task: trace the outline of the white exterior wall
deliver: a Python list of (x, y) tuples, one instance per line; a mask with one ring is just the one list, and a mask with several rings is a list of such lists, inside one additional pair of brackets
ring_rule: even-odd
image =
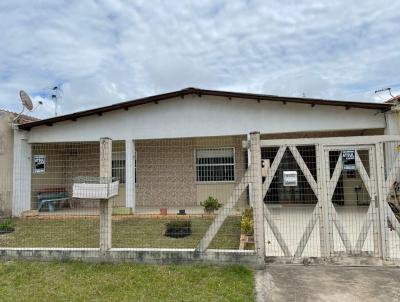
[(259, 103), (255, 100), (218, 97), (190, 95), (183, 98), (176, 98), (159, 102), (132, 107), (127, 111), (123, 109), (105, 113), (101, 116), (96, 115), (80, 118), (75, 121), (67, 121), (56, 123), (51, 126), (42, 126), (33, 128), (27, 133), (29, 142), (59, 142), (82, 141), (96, 141), (101, 137), (109, 137), (114, 140), (192, 137), (197, 137), (246, 134), (252, 131), (258, 131), (264, 134), (289, 132), (370, 129), (385, 128), (385, 116), (377, 110), (352, 108), (348, 110), (341, 106), (329, 106), (300, 104), (263, 101)]
[(5, 216), (10, 216), (12, 212), (12, 188), (13, 162), (13, 131), (11, 128), (10, 124), (14, 118), (14, 114), (0, 110), (0, 217)]
[(19, 216), (23, 212), (31, 209), (31, 152), (32, 154), (31, 144), (28, 143), (26, 137), (26, 132), (18, 131), (14, 131), (14, 140), (13, 179), (13, 191), (12, 216)]

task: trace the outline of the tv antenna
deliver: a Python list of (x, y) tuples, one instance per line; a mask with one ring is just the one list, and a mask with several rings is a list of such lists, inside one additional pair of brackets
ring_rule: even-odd
[(32, 112), (38, 108), (41, 104), (42, 106), (42, 101), (39, 101), (35, 108), (33, 105), (33, 103), (29, 95), (23, 90), (21, 90), (19, 94), (20, 94), (20, 99), (23, 107), (20, 113), (14, 118), (13, 123), (15, 123), (20, 117), (25, 110), (26, 109), (31, 112)]
[(54, 86), (50, 89), (51, 91), (51, 99), (54, 103), (55, 111), (55, 116), (59, 115), (58, 114), (58, 102), (61, 97), (61, 92), (62, 92), (59, 86)]
[(393, 94), (391, 92), (391, 88), (389, 87), (385, 88), (383, 88), (381, 89), (375, 90), (375, 94), (382, 99), (384, 99), (378, 94), (381, 92), (388, 91), (391, 97), (394, 98)]

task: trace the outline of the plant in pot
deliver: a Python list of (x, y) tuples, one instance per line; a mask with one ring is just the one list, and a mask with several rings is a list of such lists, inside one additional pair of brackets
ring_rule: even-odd
[(214, 213), (214, 211), (219, 209), (222, 205), (223, 204), (219, 203), (218, 199), (214, 198), (211, 196), (210, 195), (207, 199), (200, 203), (200, 205), (204, 207), (204, 209), (205, 213), (210, 214)]
[(252, 208), (250, 208), (245, 210), (242, 216), (240, 225), (241, 225), (240, 249), (245, 249), (247, 244), (254, 244), (254, 226), (253, 213)]
[(174, 220), (169, 222), (165, 224), (166, 228), (165, 233), (164, 235), (169, 237), (176, 238), (181, 238), (189, 236), (192, 232), (191, 227), (191, 221), (189, 220)]
[(0, 220), (0, 234), (3, 234), (13, 232), (15, 230), (15, 226), (12, 220), (10, 219), (6, 219), (4, 220)]

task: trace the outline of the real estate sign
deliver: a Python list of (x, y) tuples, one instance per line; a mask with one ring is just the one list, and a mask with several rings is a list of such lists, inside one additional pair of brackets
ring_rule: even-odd
[(34, 162), (33, 173), (37, 174), (40, 173), (44, 173), (45, 171), (46, 160), (46, 156), (44, 155), (34, 155)]
[(343, 170), (348, 171), (352, 171), (356, 170), (355, 155), (355, 150), (343, 150), (342, 153), (343, 166)]

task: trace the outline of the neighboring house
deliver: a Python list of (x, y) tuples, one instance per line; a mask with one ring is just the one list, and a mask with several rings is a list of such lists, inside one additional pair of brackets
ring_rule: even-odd
[[(113, 140), (112, 174), (122, 182), (116, 204), (136, 210), (141, 207), (184, 207), (197, 206), (208, 196), (214, 196), (224, 203), (246, 170), (248, 155), (241, 143), (250, 131), (260, 131), (262, 139), (399, 134), (397, 114), (391, 111), (392, 104), (340, 101), (287, 97), (188, 88), (178, 91), (162, 94), (20, 125), (15, 134), (14, 164), (18, 177), (14, 177), (13, 215), (17, 216), (26, 211), (38, 208), (37, 194), (44, 190), (63, 190), (70, 194), (74, 178), (78, 176), (99, 176), (99, 138), (108, 137)], [(310, 189), (304, 185), (296, 190), (276, 191), (276, 198), (281, 201), (292, 202), (315, 202), (307, 199)], [(294, 160), (288, 156), (283, 159), (285, 165), (290, 168)], [(357, 192), (351, 188), (347, 194), (363, 194), (363, 187)], [(356, 181), (352, 175), (348, 177), (348, 185)], [(242, 196), (242, 206), (247, 202), (248, 196)], [(267, 160), (270, 155), (264, 152), (262, 157)], [(77, 207), (85, 207), (84, 203), (77, 203)], [(30, 166), (39, 164), (32, 171)]]
[[(13, 145), (14, 137), (13, 133), (12, 124), (17, 115), (16, 113), (15, 113), (0, 109), (0, 217), (5, 216), (10, 216), (12, 211), (12, 204), (13, 164)], [(18, 120), (19, 123), (24, 123), (38, 120), (36, 119), (25, 115), (21, 115)]]

